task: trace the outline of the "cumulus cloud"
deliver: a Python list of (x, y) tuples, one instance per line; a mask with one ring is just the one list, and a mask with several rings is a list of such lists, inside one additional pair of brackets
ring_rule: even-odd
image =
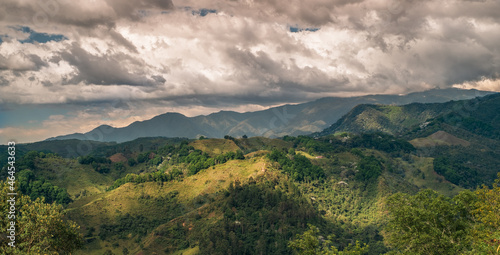
[[(405, 93), (436, 87), (470, 87), (499, 90), (498, 83), (500, 72), (500, 2), (496, 0), (469, 1), (465, 0), (355, 0), (314, 0), (308, 1), (290, 0), (187, 0), (183, 1), (153, 0), (123, 2), (118, 0), (72, 1), (63, 0), (27, 1), (4, 0), (0, 20), (0, 107), (10, 104), (71, 104), (86, 108), (96, 104), (106, 108), (116, 100), (126, 100), (135, 104), (125, 104), (129, 109), (145, 107), (184, 112), (189, 106), (201, 113), (225, 107), (240, 109), (306, 101), (326, 96), (353, 95), (380, 93)], [(21, 26), (40, 34), (64, 36), (64, 40), (41, 41), (29, 40), (30, 34), (20, 31)], [(92, 115), (95, 122), (103, 118)]]
[(25, 54), (21, 52), (17, 52), (17, 53), (9, 55), (4, 56), (0, 55), (0, 70), (4, 70), (23, 71), (32, 70), (37, 71), (41, 67), (46, 65), (41, 59), (38, 55), (30, 54)]
[(135, 86), (160, 84), (162, 80), (159, 78), (162, 76), (157, 75), (155, 80), (145, 77), (143, 67), (147, 65), (145, 62), (123, 53), (110, 54), (106, 54), (102, 56), (96, 56), (91, 54), (83, 49), (75, 42), (68, 50), (60, 53), (62, 59), (77, 69), (76, 75), (66, 82), (70, 84), (76, 84), (83, 82), (87, 84), (104, 85), (130, 85)]

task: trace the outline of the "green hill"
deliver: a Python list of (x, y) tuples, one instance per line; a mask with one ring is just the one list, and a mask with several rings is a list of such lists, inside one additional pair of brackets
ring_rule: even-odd
[(417, 154), (439, 159), (433, 162), (435, 170), (452, 183), (468, 188), (474, 188), (479, 185), (490, 183), (495, 178), (498, 171), (497, 167), (500, 163), (500, 94), (497, 93), (480, 98), (436, 104), (412, 104), (401, 106), (369, 105), (360, 105), (344, 116), (337, 123), (314, 136), (338, 134), (344, 132), (360, 133), (381, 132), (399, 136), (409, 141), (418, 148)]
[[(356, 240), (369, 244), (369, 254), (379, 254), (389, 250), (383, 243), (382, 228), (385, 224), (384, 205), (386, 197), (398, 191), (414, 194), (421, 188), (432, 188), (448, 196), (457, 194), (462, 188), (448, 182), (433, 170), (432, 158), (415, 156), (413, 146), (404, 140), (385, 135), (381, 141), (373, 142), (378, 137), (350, 135), (347, 140), (342, 136), (315, 139), (308, 137), (287, 137), (283, 139), (256, 138), (238, 139), (212, 139), (189, 141), (163, 140), (146, 151), (144, 139), (130, 142), (126, 145), (130, 151), (120, 154), (127, 162), (114, 164), (108, 157), (100, 157), (123, 149), (125, 145), (121, 144), (99, 147), (89, 155), (75, 159), (67, 159), (57, 156), (43, 157), (37, 153), (25, 166), (33, 171), (35, 177), (67, 190), (72, 200), (66, 207), (67, 218), (79, 223), (86, 244), (77, 254), (129, 253), (158, 254), (177, 254), (191, 252), (195, 254), (238, 253), (247, 254), (263, 253), (272, 254), (291, 254), (288, 242), (309, 228), (307, 223), (320, 227), (324, 236), (335, 232), (334, 245), (342, 250)], [(244, 159), (237, 155), (239, 150), (249, 154)], [(139, 144), (143, 144), (143, 151), (139, 151)]]
[[(452, 101), (444, 103), (435, 103), (427, 104), (415, 103), (401, 106), (387, 105), (358, 105), (353, 109), (328, 128), (320, 132), (315, 134), (315, 136), (321, 136), (343, 132), (359, 133), (372, 132), (383, 132), (395, 135), (406, 135), (424, 130), (428, 133), (445, 125), (453, 126), (454, 129), (461, 129), (482, 136), (489, 138), (496, 139), (500, 138), (500, 94), (497, 93), (480, 98), (458, 101)], [(431, 131), (429, 127), (435, 127)]]

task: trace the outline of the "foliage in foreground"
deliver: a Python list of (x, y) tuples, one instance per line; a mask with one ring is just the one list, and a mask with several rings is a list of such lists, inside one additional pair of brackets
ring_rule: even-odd
[(453, 198), (448, 198), (429, 189), (421, 191), (413, 196), (406, 194), (398, 193), (388, 198), (387, 203), (389, 214), (389, 222), (386, 228), (386, 242), (395, 249), (390, 253), (398, 254), (500, 254), (500, 178), (494, 184), (492, 189), (486, 186), (473, 192), (468, 190), (462, 192)]
[(471, 233), (473, 220), (469, 205), (473, 205), (475, 197), (472, 192), (466, 191), (461, 193), (452, 199), (445, 197), (430, 189), (426, 189), (413, 196), (407, 194), (399, 193), (389, 197), (387, 202), (390, 218), (387, 229), (388, 233), (387, 238), (387, 242), (398, 252), (405, 254), (459, 254), (471, 249)]
[[(21, 195), (16, 196), (16, 213), (15, 222), (16, 230), (15, 249), (8, 246), (9, 239), (4, 235), (0, 238), (0, 254), (68, 254), (82, 246), (82, 238), (79, 232), (79, 227), (74, 222), (63, 220), (63, 215), (62, 206), (54, 203), (50, 204), (45, 203), (44, 199), (31, 200), (29, 196)], [(0, 229), (5, 230), (10, 226), (6, 220), (10, 205), (5, 198), (0, 201)], [(10, 193), (9, 185), (2, 180), (0, 183), (0, 189), (3, 194)]]
[(476, 205), (476, 207), (473, 213), (478, 222), (473, 232), (475, 239), (476, 249), (486, 254), (500, 254), (500, 172), (498, 178), (494, 183), (492, 188), (485, 186), (475, 191), (479, 201)]

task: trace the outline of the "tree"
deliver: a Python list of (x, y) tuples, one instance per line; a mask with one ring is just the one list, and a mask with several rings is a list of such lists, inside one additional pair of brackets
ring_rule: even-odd
[(243, 139), (247, 139), (248, 137), (245, 133), (242, 137)]
[(241, 150), (237, 150), (235, 155), (234, 158), (234, 159), (238, 159), (242, 160), (245, 159), (245, 158)]
[(138, 163), (142, 163), (148, 160), (149, 156), (150, 153), (148, 152), (144, 152), (146, 153), (142, 153), (137, 156), (137, 161)]
[(128, 161), (128, 165), (132, 167), (136, 165), (137, 163), (137, 161), (133, 158), (129, 158)]
[(322, 240), (322, 238), (318, 236), (319, 234), (319, 230), (315, 225), (308, 224), (309, 229), (301, 235), (297, 235), (296, 239), (289, 242), (289, 247), (293, 249), (297, 253), (303, 255), (359, 255), (363, 254), (368, 250), (368, 246), (365, 245), (361, 246), (357, 240), (355, 246), (351, 244), (342, 251), (339, 251), (336, 247), (331, 245), (332, 244), (331, 239), (334, 237), (329, 235), (327, 240)]
[(475, 209), (473, 213), (478, 222), (473, 234), (477, 253), (488, 254), (500, 254), (500, 173), (498, 173), (498, 178), (494, 183), (491, 189), (485, 185), (481, 188), (476, 190), (475, 193), (478, 197)]
[[(47, 204), (42, 197), (32, 201), (29, 196), (19, 194), (16, 198), (16, 214), (15, 223), (16, 231), (15, 248), (8, 247), (8, 240), (3, 240), (0, 244), (0, 254), (67, 254), (81, 247), (82, 243), (82, 237), (79, 231), (79, 227), (74, 222), (63, 220), (63, 215), (62, 206), (55, 204)], [(10, 205), (5, 198), (0, 201), (0, 218), (6, 219)], [(7, 194), (9, 191), (7, 183), (0, 181), (0, 189), (3, 194)], [(0, 229), (6, 229), (9, 227), (6, 220), (0, 220)], [(5, 239), (5, 236), (0, 238)]]
[(125, 170), (125, 166), (122, 162), (118, 162), (114, 164), (114, 166), (115, 170), (119, 172), (123, 172)]
[(387, 199), (387, 206), (389, 213), (389, 220), (386, 230), (386, 239), (389, 245), (395, 249), (393, 253), (410, 254), (459, 254), (471, 250), (471, 235), (474, 221), (472, 217), (473, 206), (476, 200), (476, 196), (472, 192), (467, 190), (462, 192), (453, 198), (449, 198), (439, 194), (435, 191), (427, 189), (421, 191), (413, 196), (401, 193), (394, 194)]

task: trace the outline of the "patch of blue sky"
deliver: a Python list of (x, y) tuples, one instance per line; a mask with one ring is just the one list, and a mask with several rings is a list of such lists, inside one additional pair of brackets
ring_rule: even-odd
[(290, 26), (289, 29), (290, 32), (294, 33), (303, 32), (301, 31), (315, 32), (319, 30), (321, 28), (301, 28), (297, 26)]
[(24, 43), (34, 43), (36, 42), (41, 43), (45, 43), (50, 41), (54, 41), (58, 42), (63, 40), (67, 40), (69, 38), (67, 38), (63, 35), (59, 34), (55, 34), (39, 33), (26, 26), (21, 26), (17, 27), (12, 27), (16, 30), (25, 33), (29, 34), (29, 37), (23, 40), (19, 40), (19, 42)]
[(0, 43), (1, 45), (4, 41), (8, 41), (9, 35), (7, 34), (2, 34), (4, 35), (0, 34)]
[(11, 127), (23, 127), (27, 128), (40, 126), (43, 122), (48, 119), (53, 115), (67, 115), (70, 110), (63, 107), (44, 105), (46, 106), (34, 105), (12, 105), (5, 109), (0, 108), (0, 128)]
[(203, 17), (209, 14), (213, 14), (217, 13), (217, 10), (213, 9), (209, 9), (204, 8), (197, 10), (192, 10), (192, 15), (202, 16)]

